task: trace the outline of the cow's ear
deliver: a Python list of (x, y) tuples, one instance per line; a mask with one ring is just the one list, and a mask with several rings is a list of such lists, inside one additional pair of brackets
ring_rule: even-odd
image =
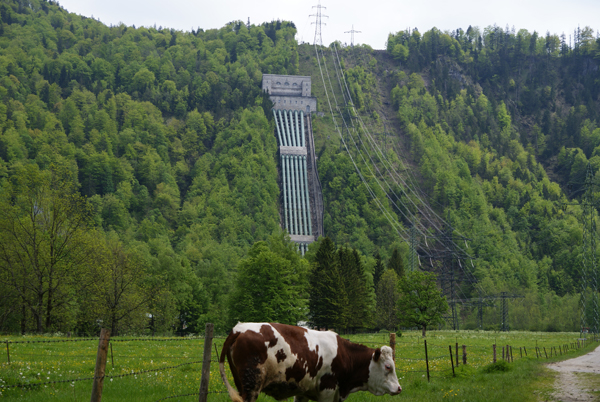
[(376, 349), (374, 354), (373, 359), (374, 362), (378, 362), (379, 359), (381, 354), (381, 351), (378, 347), (378, 349)]

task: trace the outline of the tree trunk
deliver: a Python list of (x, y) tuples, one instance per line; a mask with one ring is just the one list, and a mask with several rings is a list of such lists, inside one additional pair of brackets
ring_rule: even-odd
[(35, 312), (34, 315), (36, 319), (37, 327), (37, 332), (40, 334), (44, 333), (43, 332), (42, 320), (42, 316), (39, 312)]
[(21, 334), (25, 336), (26, 328), (27, 310), (25, 302), (22, 297), (22, 305), (21, 324)]
[(51, 324), (51, 320), (52, 302), (52, 282), (51, 278), (49, 279), (48, 292), (47, 308), (46, 315), (46, 329), (50, 328)]
[(427, 326), (423, 325), (422, 332), (422, 336), (425, 337), (426, 335), (426, 327)]
[(117, 324), (116, 313), (113, 311), (111, 314), (111, 334), (114, 336), (118, 335), (117, 334)]

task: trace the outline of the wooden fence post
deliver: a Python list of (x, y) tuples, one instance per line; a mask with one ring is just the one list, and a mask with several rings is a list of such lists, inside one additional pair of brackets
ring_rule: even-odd
[(511, 362), (514, 362), (512, 351), (512, 346), (508, 347), (510, 348), (510, 358)]
[(466, 350), (467, 346), (466, 345), (462, 345), (463, 353), (463, 364), (466, 365), (467, 363), (467, 354)]
[(7, 339), (6, 343), (7, 355), (7, 363), (10, 364), (10, 357), (9, 346), (9, 342)]
[(203, 359), (202, 369), (201, 376), (201, 381), (199, 393), (199, 402), (206, 402), (207, 400), (210, 375), (211, 353), (212, 346), (213, 332), (214, 325), (211, 323), (206, 323)]
[(496, 363), (497, 359), (496, 352), (496, 344), (494, 344), (493, 347), (493, 363)]
[(455, 377), (455, 373), (453, 359), (453, 354), (452, 347), (453, 346), (449, 345), (449, 350), (450, 354), (451, 364), (453, 375), (453, 377)]
[(429, 368), (428, 359), (427, 344), (426, 339), (424, 339), (425, 355), (426, 364), (427, 376), (428, 382), (430, 381), (430, 377)]
[(548, 358), (548, 357), (545, 347), (543, 347), (547, 360)]
[(102, 327), (100, 335), (95, 368), (93, 386), (91, 398), (91, 402), (100, 402), (102, 397), (102, 392), (105, 373), (108, 347), (110, 336), (110, 330), (103, 328)]
[(505, 353), (505, 348), (506, 347), (502, 346), (502, 360), (506, 360)]
[(525, 356), (527, 357), (527, 354), (526, 347), (523, 347), (523, 348), (525, 352)]
[(390, 333), (389, 336), (389, 343), (391, 348), (392, 348), (394, 362), (396, 358), (396, 333)]
[(458, 347), (458, 343), (457, 341), (455, 345), (456, 357), (456, 367), (460, 366), (459, 365), (459, 360), (458, 356), (459, 358)]

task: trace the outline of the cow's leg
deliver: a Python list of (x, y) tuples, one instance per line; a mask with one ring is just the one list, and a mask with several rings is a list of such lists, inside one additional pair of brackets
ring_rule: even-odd
[(300, 395), (298, 395), (294, 397), (294, 402), (309, 402), (309, 398), (305, 397), (307, 396)]
[(318, 402), (340, 402), (339, 390), (340, 389), (336, 387), (335, 389), (325, 389), (320, 391), (319, 394), (318, 398)]
[(245, 390), (244, 394), (240, 396), (242, 396), (244, 402), (255, 402), (257, 399), (259, 395), (259, 392), (252, 390), (254, 391), (247, 391)]
[(255, 402), (258, 397), (261, 390), (262, 381), (263, 383), (261, 370), (254, 364), (250, 364), (241, 370), (241, 376), (242, 390), (240, 394), (244, 402)]

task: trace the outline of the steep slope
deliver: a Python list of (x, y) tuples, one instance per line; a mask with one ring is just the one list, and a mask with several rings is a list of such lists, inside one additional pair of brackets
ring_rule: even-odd
[[(526, 72), (519, 68), (520, 56), (505, 61), (507, 90), (503, 92), (492, 72), (499, 72), (504, 63), (494, 62), (509, 46), (492, 46), (462, 50), (458, 40), (433, 29), (422, 36), (417, 32), (390, 37), (390, 50), (386, 53), (364, 48), (338, 48), (353, 103), (372, 132), (393, 134), (386, 140), (379, 140), (379, 144), (406, 161), (402, 166), (412, 166), (405, 175), (414, 177), (425, 200), (453, 229), (453, 239), (469, 239), (454, 243), (455, 263), (462, 267), (456, 272), (465, 279), (477, 277), (478, 285), (469, 280), (462, 282), (450, 299), (476, 298), (480, 288), (489, 296), (504, 291), (525, 297), (512, 305), (512, 327), (536, 329), (575, 329), (580, 325), (575, 311), (582, 285), (582, 263), (587, 254), (582, 239), (588, 235), (581, 220), (585, 211), (568, 200), (558, 185), (551, 180), (539, 160), (551, 162), (566, 134), (541, 134), (535, 121), (546, 114), (560, 126), (563, 118), (585, 135), (586, 141), (593, 141), (596, 130), (595, 112), (586, 112), (587, 119), (576, 119), (577, 111), (596, 108), (597, 88), (593, 80), (587, 88), (566, 97), (565, 88), (573, 80), (572, 73), (579, 74), (581, 82), (597, 75), (593, 58), (595, 48), (557, 54), (532, 54), (526, 62), (531, 68)], [(376, 237), (373, 221), (365, 235), (372, 243), (359, 241), (355, 233), (361, 231), (360, 220), (379, 213), (368, 201), (372, 198), (351, 181), (358, 170), (366, 177), (377, 170), (373, 161), (358, 162), (355, 168), (346, 160), (353, 154), (329, 139), (321, 139), (324, 189), (329, 226), (326, 230), (338, 242), (356, 244), (368, 253), (376, 249), (389, 250), (394, 241), (407, 242), (387, 225), (386, 236)], [(443, 243), (439, 229), (431, 232), (432, 238), (418, 238), (423, 268), (445, 272), (446, 262), (425, 258), (427, 242)], [(586, 152), (563, 150), (558, 155), (559, 163), (577, 165), (577, 173), (568, 173), (571, 180), (580, 177), (586, 163)], [(391, 191), (386, 191), (387, 208), (394, 211), (403, 227), (411, 226), (400, 211), (409, 205)], [(550, 103), (540, 105), (538, 98), (521, 96), (528, 90), (544, 95), (544, 82), (561, 87)], [(461, 314), (464, 325), (477, 327), (475, 311), (463, 305)], [(318, 82), (319, 73), (300, 56), (300, 72), (312, 72), (314, 82)], [(580, 58), (587, 59), (588, 73), (571, 69), (568, 64), (581, 65)], [(361, 205), (354, 220), (347, 206)], [(597, 279), (592, 271), (586, 271), (588, 286)], [(488, 326), (497, 325), (498, 318), (488, 315)], [(332, 124), (324, 117), (321, 123), (333, 131)], [(523, 86), (511, 90), (511, 79)], [(518, 104), (514, 102), (517, 90), (521, 91)], [(406, 53), (397, 47), (406, 42)], [(591, 303), (588, 322), (593, 322)], [(440, 49), (431, 54), (432, 43)], [(341, 121), (341, 113), (333, 113)], [(327, 176), (332, 169), (336, 175)]]
[[(163, 317), (159, 330), (198, 330), (208, 319), (224, 330), (225, 304), (237, 263), (253, 243), (279, 231), (276, 146), (270, 114), (271, 103), (260, 92), (261, 73), (297, 74), (297, 57), (294, 24), (278, 22), (248, 27), (239, 21), (217, 30), (185, 32), (159, 28), (106, 26), (96, 20), (69, 13), (52, 1), (34, 0), (27, 2), (10, 0), (0, 3), (0, 179), (3, 184), (16, 180), (19, 167), (35, 164), (44, 171), (60, 165), (74, 174), (75, 184), (94, 208), (93, 219), (97, 229), (116, 233), (128, 249), (141, 249), (147, 260), (146, 275), (161, 286), (167, 296), (152, 305), (153, 315)], [(6, 271), (0, 273), (0, 293), (7, 295), (0, 302), (10, 314), (0, 316), (0, 329), (30, 331), (33, 324), (23, 298), (3, 280)], [(75, 296), (51, 313), (72, 320), (43, 330), (51, 331), (94, 328), (92, 312), (81, 310), (82, 301)], [(65, 289), (69, 295), (83, 294), (79, 288)], [(43, 286), (51, 287), (52, 278), (44, 278)]]

